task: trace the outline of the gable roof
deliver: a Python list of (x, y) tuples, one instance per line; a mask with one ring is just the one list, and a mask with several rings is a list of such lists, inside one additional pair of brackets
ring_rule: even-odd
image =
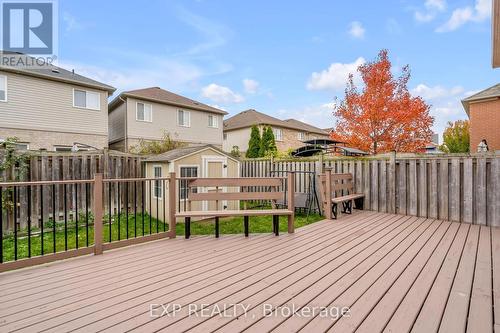
[(324, 131), (324, 130), (311, 125), (295, 119), (288, 119), (284, 121), (286, 122), (297, 128), (309, 133), (313, 133), (327, 136), (329, 132)]
[(131, 97), (145, 100), (158, 103), (170, 105), (214, 113), (223, 115), (227, 115), (227, 112), (177, 94), (171, 92), (158, 87), (151, 87), (142, 89), (127, 91), (123, 92), (110, 103), (109, 107), (110, 111), (116, 105), (122, 102), (124, 97)]
[(462, 104), (467, 114), (468, 116), (469, 114), (469, 110), (470, 102), (474, 102), (487, 99), (491, 99), (500, 98), (500, 83), (495, 85), (477, 93), (462, 100)]
[(224, 121), (224, 131), (229, 131), (249, 127), (255, 125), (268, 125), (286, 128), (325, 135), (329, 135), (320, 129), (310, 125), (293, 119), (289, 119), (285, 121), (279, 119), (257, 111), (253, 109), (249, 109), (238, 114)]
[[(0, 65), (0, 70), (30, 76), (41, 78), (88, 87), (100, 90), (105, 90), (112, 94), (117, 89), (111, 86), (89, 78), (78, 74), (73, 71), (70, 71), (63, 68), (48, 64), (43, 67), (37, 68), (31, 68), (24, 66), (10, 66)], [(0, 56), (23, 58), (33, 58), (27, 55), (5, 51), (0, 51)], [(14, 64), (20, 64), (19, 62), (13, 61)]]
[(255, 125), (271, 125), (284, 127), (288, 127), (286, 123), (281, 120), (257, 111), (253, 109), (248, 109), (250, 110), (243, 111), (229, 118), (224, 121), (224, 130), (232, 130), (249, 127)]
[(220, 153), (236, 161), (239, 160), (225, 152), (214, 146), (210, 145), (195, 145), (181, 148), (174, 149), (161, 154), (156, 155), (148, 158), (143, 161), (146, 162), (171, 162), (203, 150), (210, 149)]

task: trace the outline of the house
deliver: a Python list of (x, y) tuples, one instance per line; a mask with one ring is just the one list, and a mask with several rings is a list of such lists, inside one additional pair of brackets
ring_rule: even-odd
[(497, 84), (462, 100), (462, 104), (469, 118), (470, 128), (470, 152), (476, 152), (479, 143), (484, 139), (486, 140), (490, 151), (500, 150), (500, 84)]
[[(115, 88), (65, 69), (51, 65), (47, 65), (43, 67), (29, 68), (25, 66), (0, 66), (0, 142), (10, 137), (17, 137), (19, 141), (17, 145), (19, 149), (62, 151), (68, 151), (75, 145), (83, 149), (95, 148), (100, 149), (108, 147), (108, 97), (114, 92)], [(0, 56), (19, 55), (3, 52)]]
[[(193, 145), (193, 146), (175, 149), (149, 158), (144, 161), (146, 178), (167, 178), (170, 172), (175, 172), (177, 177), (183, 178), (188, 177), (219, 178), (224, 178), (228, 177), (232, 178), (239, 177), (240, 171), (240, 164), (239, 160), (224, 152), (217, 147), (210, 145)], [(147, 202), (146, 207), (150, 207), (152, 217), (163, 219), (164, 213), (168, 211), (168, 201), (166, 197), (169, 193), (165, 193), (166, 183), (162, 180), (157, 180), (148, 186)], [(176, 199), (177, 211), (182, 211), (186, 209), (186, 204), (187, 190), (183, 185), (182, 178), (179, 181), (179, 188)], [(195, 210), (212, 210), (216, 209), (216, 202), (192, 202), (191, 207)], [(232, 202), (219, 202), (218, 210), (229, 209), (239, 209), (239, 202), (236, 201)], [(237, 189), (220, 188), (224, 191), (236, 191)]]
[(224, 121), (224, 140), (223, 147), (224, 151), (231, 151), (236, 145), (241, 152), (245, 152), (248, 148), (248, 143), (252, 126), (257, 125), (261, 130), (265, 126), (271, 126), (273, 130), (277, 147), (279, 151), (287, 151), (290, 149), (295, 149), (304, 145), (303, 141), (312, 139), (329, 138), (328, 133), (316, 127), (293, 119), (281, 120), (252, 109), (242, 112)]
[(218, 147), (222, 147), (223, 132), (222, 128), (223, 118), (227, 113), (221, 110), (173, 93), (157, 87), (148, 88), (123, 92), (109, 104), (109, 145), (111, 149), (127, 152), (142, 140), (151, 141), (160, 140), (167, 132), (173, 140), (190, 144), (210, 144)]
[(500, 67), (500, 0), (493, 0), (492, 23), (492, 39), (493, 43), (492, 48), (492, 63), (494, 69)]

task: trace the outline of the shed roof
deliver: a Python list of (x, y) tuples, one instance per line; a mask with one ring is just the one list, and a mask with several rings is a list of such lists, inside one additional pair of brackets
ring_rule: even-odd
[(190, 146), (176, 149), (160, 154), (145, 159), (145, 162), (171, 162), (192, 154), (208, 149), (211, 149), (224, 155), (232, 159), (237, 160), (237, 159), (218, 148), (212, 145), (197, 145), (193, 146)]

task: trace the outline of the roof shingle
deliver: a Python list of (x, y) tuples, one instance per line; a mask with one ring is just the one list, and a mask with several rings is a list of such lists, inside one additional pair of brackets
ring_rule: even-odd
[(227, 112), (210, 106), (202, 103), (180, 95), (176, 94), (158, 87), (151, 87), (142, 89), (127, 91), (124, 92), (114, 100), (110, 103), (113, 104), (117, 102), (115, 101), (119, 101), (119, 97), (133, 97), (147, 100), (159, 103), (184, 107), (193, 109), (215, 113), (225, 115), (227, 114)]

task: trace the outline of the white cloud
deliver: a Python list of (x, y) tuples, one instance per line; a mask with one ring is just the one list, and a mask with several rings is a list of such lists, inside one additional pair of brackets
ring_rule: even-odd
[(438, 32), (448, 32), (453, 31), (457, 29), (463, 25), (469, 22), (481, 22), (487, 19), (491, 16), (491, 12), (492, 4), (491, 0), (476, 0), (474, 8), (470, 6), (463, 7), (455, 9), (452, 13), (450, 17), (447, 22), (440, 26), (435, 30)]
[(259, 86), (259, 82), (256, 81), (251, 79), (244, 79), (243, 81), (244, 91), (249, 94), (255, 94), (257, 91)]
[(365, 32), (365, 30), (361, 22), (357, 21), (354, 21), (350, 23), (349, 28), (349, 34), (354, 38), (360, 39), (364, 38)]
[(307, 84), (307, 89), (312, 90), (341, 90), (345, 88), (348, 81), (349, 74), (353, 74), (355, 83), (361, 83), (361, 77), (357, 71), (358, 67), (366, 62), (363, 57), (360, 57), (351, 63), (332, 63), (329, 68), (320, 72), (313, 72)]
[(457, 96), (464, 93), (464, 88), (460, 86), (456, 86), (449, 89), (439, 85), (433, 86), (435, 87), (430, 87), (424, 84), (419, 84), (413, 89), (411, 91), (413, 95), (417, 95), (427, 100), (433, 100), (446, 97)]
[(212, 83), (202, 88), (202, 96), (210, 99), (215, 102), (222, 103), (239, 103), (244, 101), (244, 97), (234, 92), (229, 88)]
[(430, 113), (435, 119), (433, 128), (435, 132), (442, 134), (448, 121), (454, 121), (460, 119), (466, 119), (467, 117), (465, 112), (461, 104), (461, 100), (469, 94), (462, 86), (456, 86), (448, 88), (442, 85), (430, 86), (424, 84), (420, 84), (411, 90), (412, 95), (417, 95), (423, 98), (431, 107)]
[(285, 119), (291, 118), (299, 120), (317, 127), (322, 129), (334, 126), (335, 120), (331, 106), (332, 103), (325, 103), (321, 105), (306, 106), (299, 109), (290, 110), (286, 109), (282, 109), (278, 110), (279, 117)]
[(217, 109), (222, 110), (227, 112), (228, 111), (227, 108), (221, 106), (216, 104), (210, 104), (209, 106), (213, 107)]
[(203, 54), (209, 50), (225, 45), (232, 34), (231, 30), (219, 23), (193, 13), (182, 7), (179, 7), (177, 11), (177, 17), (183, 22), (195, 29), (204, 39), (204, 40), (188, 49), (185, 53), (191, 55)]
[(145, 61), (136, 65), (124, 66), (117, 69), (92, 65), (76, 62), (59, 62), (58, 65), (66, 69), (70, 70), (74, 69), (76, 73), (116, 87), (118, 91), (136, 89), (154, 86), (159, 86), (168, 89), (179, 91), (184, 90), (206, 74), (199, 67), (186, 63), (177, 62), (172, 60), (153, 57), (147, 57)]
[(425, 10), (426, 11), (417, 10), (414, 14), (415, 20), (419, 22), (428, 22), (433, 20), (436, 16), (438, 12), (442, 12), (446, 10), (447, 5), (445, 0), (426, 0), (424, 4)]

